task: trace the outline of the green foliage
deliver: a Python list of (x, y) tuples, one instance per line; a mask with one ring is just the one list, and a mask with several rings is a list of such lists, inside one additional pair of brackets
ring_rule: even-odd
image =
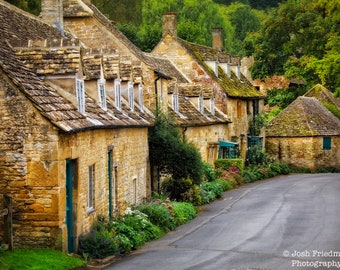
[(89, 257), (94, 258), (103, 258), (117, 254), (119, 249), (117, 241), (114, 238), (114, 233), (109, 231), (101, 231), (94, 230), (88, 234), (82, 235), (79, 238), (79, 243), (78, 250), (79, 254), (88, 254)]
[(196, 217), (197, 212), (193, 204), (186, 202), (172, 202), (170, 203), (173, 207), (173, 211), (175, 215), (174, 214), (174, 219), (176, 226), (178, 226), (186, 223)]
[(213, 167), (213, 166), (206, 162), (203, 162), (204, 178), (205, 176), (206, 181), (211, 182), (216, 180), (216, 173)]
[(217, 198), (219, 198), (222, 196), (223, 190), (222, 186), (216, 181), (212, 181), (214, 182), (203, 182), (201, 185), (201, 195), (202, 199), (201, 200), (201, 204), (205, 204), (209, 203), (213, 201)]
[(150, 221), (157, 226), (164, 232), (167, 232), (175, 229), (176, 225), (175, 226), (174, 214), (172, 210), (172, 206), (168, 206), (166, 202), (164, 204), (162, 201), (158, 200), (157, 201), (151, 202), (150, 203), (141, 205), (136, 207), (136, 209), (145, 214), (146, 214)]
[(39, 15), (41, 10), (41, 0), (4, 0), (7, 2), (12, 4), (13, 5), (17, 6), (17, 7), (35, 15)]
[(163, 192), (168, 195), (171, 200), (173, 200), (184, 201), (188, 199), (188, 195), (190, 191), (194, 186), (194, 184), (190, 178), (182, 178), (178, 179), (174, 178), (169, 178), (165, 180), (162, 183), (161, 187)]
[(217, 159), (215, 162), (215, 168), (217, 169), (228, 170), (233, 168), (233, 167), (237, 168), (238, 172), (242, 174), (244, 166), (244, 164), (243, 159)]
[(254, 136), (259, 136), (261, 132), (261, 129), (264, 127), (265, 123), (265, 118), (263, 114), (257, 114), (256, 116), (249, 120), (249, 135)]
[(248, 48), (252, 48), (250, 54), (254, 55), (255, 63), (251, 70), (253, 78), (265, 79), (263, 78), (277, 74), (285, 75), (290, 78), (300, 78), (312, 85), (319, 83), (324, 85), (333, 92), (340, 92), (340, 80), (338, 75), (340, 70), (339, 42), (340, 8), (336, 0), (328, 1), (318, 0), (314, 1), (304, 0), (299, 1), (289, 0), (279, 6), (279, 8), (271, 11), (269, 18), (265, 20), (258, 34), (254, 38), (249, 40), (253, 45), (247, 44)]
[(268, 164), (272, 162), (271, 158), (262, 150), (262, 148), (256, 145), (255, 145), (253, 146), (252, 146), (247, 149), (246, 158), (246, 163), (245, 161), (246, 166)]
[(257, 166), (250, 166), (245, 168), (244, 173), (245, 182), (248, 183), (277, 176), (277, 175), (288, 174), (290, 173), (290, 170), (287, 164), (281, 163), (269, 163), (269, 164)]
[(157, 167), (162, 174), (169, 175), (176, 180), (191, 178), (193, 184), (198, 184), (201, 182), (203, 175), (203, 162), (199, 152), (194, 145), (183, 140), (180, 134), (179, 128), (174, 124), (172, 120), (163, 113), (159, 111), (156, 114), (155, 125), (150, 129), (149, 136), (149, 149), (151, 166)]
[(330, 111), (339, 119), (340, 119), (340, 111), (334, 104), (326, 102), (324, 102), (323, 105)]

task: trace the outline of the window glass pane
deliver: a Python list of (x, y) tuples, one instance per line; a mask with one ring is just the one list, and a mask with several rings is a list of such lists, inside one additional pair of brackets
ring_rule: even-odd
[(323, 150), (331, 150), (331, 137), (323, 137)]
[(95, 182), (94, 176), (95, 170), (94, 165), (90, 165), (92, 166), (89, 166), (88, 185), (88, 210), (94, 209), (94, 180)]

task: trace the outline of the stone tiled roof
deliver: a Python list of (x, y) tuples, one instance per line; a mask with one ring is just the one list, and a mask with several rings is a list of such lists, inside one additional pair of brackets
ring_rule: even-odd
[(304, 96), (309, 97), (314, 97), (320, 101), (322, 103), (331, 104), (335, 106), (339, 111), (340, 109), (340, 100), (339, 98), (335, 98), (333, 94), (325, 87), (319, 84), (316, 85), (304, 94)]
[(63, 7), (64, 17), (84, 17), (91, 16), (93, 13), (91, 9), (80, 0), (63, 0)]
[(329, 111), (314, 97), (299, 97), (273, 119), (268, 124), (266, 128), (266, 137), (292, 137), (327, 136), (340, 136), (340, 121)]
[(207, 72), (211, 77), (215, 78), (216, 82), (223, 88), (228, 96), (232, 98), (243, 98), (247, 99), (258, 98), (264, 98), (262, 94), (257, 90), (251, 84), (245, 76), (241, 75), (241, 80), (237, 78), (233, 71), (231, 71), (231, 77), (228, 76), (220, 66), (218, 69), (218, 76), (209, 68), (205, 61), (217, 61), (220, 63), (227, 63), (231, 65), (238, 65), (240, 60), (237, 58), (213, 48), (188, 42), (179, 38), (176, 38), (187, 50), (192, 56), (196, 58), (199, 63), (204, 67)]
[[(0, 43), (0, 68), (12, 81), (28, 100), (30, 100), (34, 107), (53, 124), (65, 132), (75, 132), (85, 129), (107, 128), (114, 127), (147, 126), (151, 125), (153, 121), (150, 114), (139, 112), (137, 107), (134, 112), (125, 106), (119, 111), (108, 101), (108, 111), (103, 110), (93, 99), (86, 95), (85, 115), (81, 114), (76, 107), (68, 100), (58, 93), (56, 89), (40, 79), (37, 75), (50, 72), (56, 74), (56, 73), (63, 74), (74, 71), (76, 63), (72, 60), (79, 58), (79, 46), (66, 48), (61, 46), (57, 49), (41, 47), (36, 48), (37, 42), (28, 42), (31, 40), (39, 41), (51, 45), (51, 40), (56, 40), (60, 41), (72, 37), (66, 33), (60, 33), (58, 29), (50, 25), (46, 24), (39, 19), (18, 9), (7, 3), (0, 1)], [(44, 72), (38, 63), (42, 62), (51, 68)], [(64, 58), (69, 56), (70, 62), (61, 63), (66, 59)], [(42, 61), (30, 61), (31, 58), (38, 58)], [(23, 44), (28, 44), (27, 48), (17, 47)], [(59, 53), (64, 55), (59, 59)], [(59, 68), (64, 64), (64, 69)], [(55, 59), (55, 66), (52, 65)], [(28, 47), (29, 43), (33, 46)]]
[(87, 6), (93, 11), (93, 16), (111, 32), (113, 33), (115, 37), (134, 53), (138, 58), (156, 72), (161, 73), (169, 77), (177, 78), (178, 82), (187, 82), (186, 78), (181, 74), (169, 60), (156, 57), (150, 55), (142, 51), (127, 38), (115, 25), (96, 8), (92, 3)]
[(179, 112), (177, 113), (173, 110), (171, 106), (168, 107), (169, 114), (174, 120), (176, 124), (182, 127), (204, 126), (217, 124), (224, 123), (229, 123), (232, 121), (228, 117), (217, 109), (215, 109), (215, 114), (211, 114), (211, 113), (208, 109), (204, 107), (204, 114), (200, 113), (197, 109), (191, 102), (189, 98), (181, 94), (178, 95), (179, 107)]

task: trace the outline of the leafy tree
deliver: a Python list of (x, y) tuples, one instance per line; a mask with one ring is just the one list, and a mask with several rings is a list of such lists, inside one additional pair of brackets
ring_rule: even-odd
[[(288, 0), (283, 4), (281, 4), (277, 10), (272, 10), (268, 19), (264, 22), (263, 26), (258, 34), (247, 40), (247, 48), (252, 50), (255, 62), (251, 70), (254, 78), (263, 78), (277, 74), (284, 74), (289, 77), (296, 77), (306, 80), (309, 84), (322, 83), (332, 91), (339, 92), (340, 83), (337, 75), (340, 69), (339, 48), (340, 14), (340, 8), (336, 0), (329, 1), (321, 0), (312, 1), (306, 0)], [(249, 45), (251, 41), (254, 41), (253, 46)]]
[(149, 136), (150, 163), (153, 168), (157, 167), (162, 174), (170, 175), (175, 180), (191, 178), (194, 184), (198, 184), (201, 182), (203, 175), (203, 163), (199, 152), (192, 144), (188, 143), (182, 139), (179, 128), (175, 126), (171, 119), (161, 112), (157, 110), (156, 115), (155, 126), (150, 129)]
[(38, 16), (41, 10), (41, 0), (6, 0), (6, 2), (11, 3), (11, 4), (16, 6), (19, 8)]

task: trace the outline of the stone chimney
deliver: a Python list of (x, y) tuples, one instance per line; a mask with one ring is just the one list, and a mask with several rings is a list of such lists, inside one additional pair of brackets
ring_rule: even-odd
[(216, 49), (220, 51), (223, 51), (224, 48), (223, 43), (223, 29), (221, 28), (215, 28), (213, 29), (212, 30), (212, 46), (215, 50)]
[(162, 37), (164, 37), (169, 34), (170, 35), (176, 37), (177, 37), (177, 22), (176, 15), (178, 15), (174, 12), (169, 12), (164, 14), (163, 13), (162, 26)]
[(40, 17), (45, 21), (48, 23), (55, 25), (58, 29), (62, 30), (63, 28), (63, 0), (42, 0), (41, 3), (41, 10)]

